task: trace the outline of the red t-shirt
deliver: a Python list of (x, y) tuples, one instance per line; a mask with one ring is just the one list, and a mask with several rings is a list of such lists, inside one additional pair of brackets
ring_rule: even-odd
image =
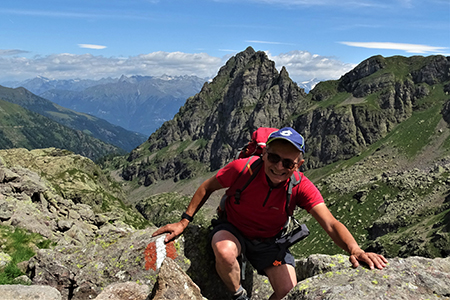
[[(226, 201), (225, 209), (227, 214), (228, 221), (241, 231), (243, 235), (250, 239), (265, 238), (269, 238), (274, 236), (282, 229), (286, 222), (288, 217), (285, 210), (288, 182), (281, 184), (275, 188), (271, 188), (268, 183), (264, 170), (264, 161), (256, 176), (241, 194), (240, 204), (236, 204), (234, 197), (234, 190), (243, 186), (251, 175), (247, 167), (243, 174), (239, 177), (240, 172), (242, 171), (249, 158), (234, 160), (223, 168), (217, 173), (216, 177), (220, 184), (225, 188), (230, 187), (236, 182), (232, 189), (230, 201)], [(295, 209), (296, 205), (308, 211), (317, 204), (324, 202), (323, 198), (319, 191), (313, 183), (300, 172), (296, 172), (297, 176), (302, 176), (301, 182), (294, 188), (292, 193), (289, 207), (291, 212)], [(251, 159), (250, 165), (258, 158)]]

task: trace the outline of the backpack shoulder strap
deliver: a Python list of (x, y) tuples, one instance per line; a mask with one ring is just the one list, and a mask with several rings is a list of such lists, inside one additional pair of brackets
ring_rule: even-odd
[[(237, 193), (238, 195), (239, 200), (237, 202), (239, 205), (240, 196), (241, 192), (245, 189), (256, 176), (258, 172), (262, 165), (262, 160), (260, 157), (250, 164), (251, 160), (256, 156), (250, 156), (249, 158), (242, 169), (232, 185), (226, 190), (225, 194), (222, 198), (219, 205), (220, 209), (225, 210), (225, 203), (228, 198), (233, 195), (236, 196)], [(242, 175), (245, 173), (245, 172), (247, 168), (250, 174), (250, 177), (241, 189), (236, 189), (235, 192), (233, 188), (234, 188)]]
[[(286, 204), (285, 209), (287, 214), (290, 216), (292, 215), (289, 211), (290, 200), (291, 198), (292, 192), (294, 187), (300, 184), (302, 177), (300, 173), (300, 172), (295, 171), (291, 176), (289, 180), (286, 196)], [(298, 180), (295, 175), (297, 173), (299, 177)]]
[(262, 165), (262, 159), (261, 157), (256, 160), (250, 165), (249, 164), (251, 157), (249, 160), (246, 165), (241, 173), (246, 169), (247, 167), (249, 171), (251, 176), (250, 177), (244, 185), (240, 189), (236, 189), (234, 196), (235, 196), (235, 204), (240, 204), (240, 198), (241, 194), (248, 186), (253, 180), (257, 175)]

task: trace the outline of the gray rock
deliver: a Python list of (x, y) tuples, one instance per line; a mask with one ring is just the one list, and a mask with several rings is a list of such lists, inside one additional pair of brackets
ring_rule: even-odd
[(104, 235), (99, 235), (88, 243), (81, 245), (59, 245), (52, 249), (40, 249), (34, 257), (30, 259), (29, 269), (31, 274), (35, 274), (32, 278), (34, 284), (53, 286), (58, 289), (65, 300), (71, 295), (71, 300), (82, 300), (98, 296), (104, 288), (114, 283), (133, 281), (153, 287), (161, 264), (165, 257), (171, 257), (186, 270), (189, 266), (189, 261), (183, 254), (183, 247), (181, 240), (167, 245), (163, 243), (164, 236), (150, 237), (155, 228), (151, 228), (144, 230), (134, 230), (116, 227), (116, 231), (110, 230)]
[(67, 231), (72, 227), (74, 222), (71, 220), (63, 219), (58, 221), (58, 229), (63, 232)]
[(19, 284), (24, 284), (31, 285), (32, 283), (31, 279), (27, 276), (25, 275), (24, 275), (14, 278), (14, 283)]
[(12, 216), (14, 212), (14, 204), (10, 202), (7, 202), (3, 200), (0, 198), (0, 221), (5, 221), (9, 220)]
[(55, 288), (48, 286), (38, 286), (10, 285), (0, 285), (0, 300), (10, 300), (14, 299), (29, 300), (62, 300), (61, 295)]
[(125, 282), (121, 283), (115, 283), (108, 286), (94, 299), (97, 300), (146, 300), (151, 291), (148, 285), (143, 284), (139, 284), (135, 282)]
[(300, 281), (317, 275), (342, 269), (350, 266), (350, 262), (348, 260), (348, 256), (342, 255), (335, 255), (333, 256), (318, 254), (312, 255), (307, 258), (303, 259), (296, 260), (296, 268), (297, 280)]
[[(389, 259), (389, 265), (382, 270), (370, 270), (364, 267), (352, 268), (350, 263), (336, 256), (334, 264), (327, 257), (326, 263), (320, 262), (313, 265), (322, 273), (301, 281), (297, 285), (284, 299), (289, 300), (311, 300), (330, 299), (341, 300), (380, 299), (399, 300), (422, 299), (450, 299), (450, 257), (444, 258), (429, 259), (420, 257), (398, 258)], [(322, 267), (328, 264), (331, 268)]]
[(0, 252), (0, 270), (11, 262), (12, 259), (11, 256), (6, 253)]
[(199, 288), (182, 270), (172, 259), (166, 258), (163, 262), (159, 273), (158, 278), (151, 295), (149, 299), (156, 300), (171, 300), (175, 299), (198, 300), (202, 300), (203, 298)]

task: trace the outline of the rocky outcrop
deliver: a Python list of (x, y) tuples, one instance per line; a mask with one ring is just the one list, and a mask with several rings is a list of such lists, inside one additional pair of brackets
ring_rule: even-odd
[(172, 243), (164, 246), (163, 237), (154, 238), (150, 237), (155, 228), (137, 231), (128, 227), (111, 226), (107, 228), (103, 228), (97, 232), (97, 237), (89, 239), (88, 243), (82, 246), (57, 246), (51, 249), (40, 249), (28, 263), (28, 273), (34, 284), (52, 286), (59, 290), (64, 299), (78, 300), (93, 298), (100, 294), (105, 287), (118, 282), (135, 282), (152, 287), (156, 280), (156, 275), (165, 257), (170, 257), (186, 268), (185, 258), (182, 254), (182, 249), (177, 250), (181, 245)]
[(48, 286), (40, 286), (36, 285), (32, 286), (16, 285), (0, 285), (0, 300), (9, 300), (13, 299), (30, 300), (62, 300), (61, 295), (55, 288)]
[(428, 58), (425, 66), (419, 69), (412, 72), (412, 76), (415, 83), (426, 83), (429, 85), (433, 85), (437, 83), (448, 81), (450, 78), (450, 57), (438, 56), (433, 56)]
[[(84, 239), (84, 236), (94, 236), (93, 229), (103, 225), (108, 222), (124, 221), (137, 227), (145, 226), (148, 222), (134, 209), (123, 204), (124, 194), (117, 182), (104, 174), (102, 170), (89, 159), (65, 150), (49, 148), (29, 151), (25, 149), (18, 149), (0, 150), (0, 220), (9, 224), (29, 229), (55, 241), (62, 237), (61, 233), (69, 231), (75, 239)], [(90, 223), (87, 227), (83, 222)]]
[(309, 269), (317, 270), (319, 274), (300, 281), (294, 289), (286, 296), (283, 300), (301, 300), (334, 299), (350, 300), (371, 299), (387, 299), (398, 300), (421, 299), (450, 299), (450, 258), (444, 258), (428, 259), (420, 257), (410, 257), (405, 259), (397, 258), (390, 259), (387, 267), (382, 270), (375, 269), (371, 270), (361, 267), (353, 269), (348, 261), (347, 257), (338, 256), (332, 257), (315, 256), (307, 259), (306, 264)]
[(166, 258), (163, 262), (159, 272), (157, 281), (151, 294), (149, 299), (158, 300), (187, 299), (188, 300), (201, 300), (205, 299), (202, 295), (199, 288), (182, 270), (173, 260)]

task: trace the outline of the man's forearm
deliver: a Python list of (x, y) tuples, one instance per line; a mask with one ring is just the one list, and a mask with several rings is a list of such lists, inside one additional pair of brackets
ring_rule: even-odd
[(186, 213), (191, 216), (194, 216), (197, 211), (201, 208), (210, 196), (214, 191), (222, 188), (222, 187), (215, 177), (216, 176), (213, 176), (201, 184), (194, 194), (187, 208)]
[(344, 250), (350, 254), (354, 254), (357, 251), (361, 250), (361, 249), (351, 233), (350, 232), (341, 222), (337, 221), (333, 226), (332, 230), (329, 234), (330, 236), (337, 245)]

